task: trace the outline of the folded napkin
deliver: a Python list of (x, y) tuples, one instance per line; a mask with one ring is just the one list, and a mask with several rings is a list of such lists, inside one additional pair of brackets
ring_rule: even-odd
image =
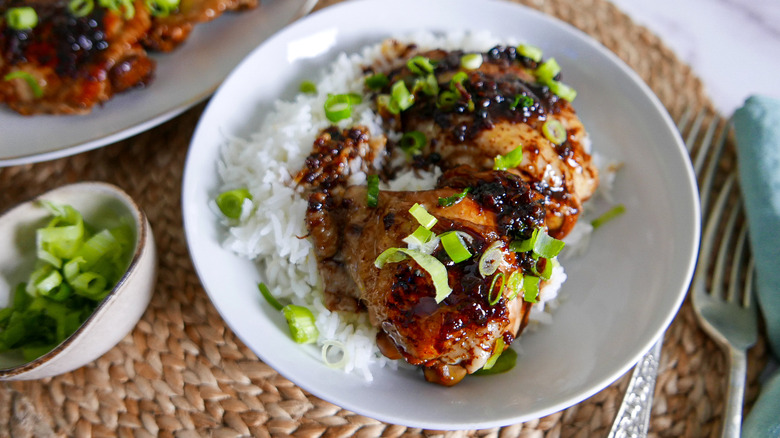
[[(755, 259), (756, 279), (756, 290), (759, 306), (766, 322), (768, 342), (775, 356), (780, 359), (780, 100), (761, 96), (752, 96), (734, 114), (733, 121), (736, 133), (739, 177), (749, 229), (751, 248)], [(747, 438), (758, 437), (780, 437), (780, 371), (776, 371), (774, 375), (764, 383), (759, 398), (743, 424), (743, 436)]]

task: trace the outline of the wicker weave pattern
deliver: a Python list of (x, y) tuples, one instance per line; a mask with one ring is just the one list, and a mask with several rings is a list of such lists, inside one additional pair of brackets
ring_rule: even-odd
[[(188, 144), (204, 105), (199, 105), (168, 123), (106, 148), (51, 162), (0, 169), (0, 211), (58, 185), (85, 180), (103, 180), (126, 189), (146, 211), (156, 235), (160, 258), (160, 273), (155, 296), (139, 324), (118, 346), (90, 365), (58, 377), (32, 382), (0, 383), (0, 437), (81, 436), (294, 436), (298, 437), (387, 436), (585, 437), (605, 435), (610, 426), (627, 383), (627, 375), (581, 404), (538, 420), (489, 430), (448, 432), (426, 431), (387, 424), (348, 412), (304, 392), (256, 358), (228, 329), (202, 289), (186, 250), (180, 207), (181, 177)], [(712, 436), (718, 431), (726, 380), (724, 355), (698, 328), (687, 301), (666, 334), (651, 424), (651, 436)], [(631, 22), (625, 15), (604, 0), (524, 0), (525, 4), (568, 22), (596, 38), (625, 61), (649, 84), (672, 115), (679, 118), (685, 108), (713, 110), (698, 78), (663, 45), (660, 38)], [(757, 377), (767, 358), (763, 340), (750, 352), (747, 403), (755, 400)], [(324, 1), (321, 8), (337, 1)]]

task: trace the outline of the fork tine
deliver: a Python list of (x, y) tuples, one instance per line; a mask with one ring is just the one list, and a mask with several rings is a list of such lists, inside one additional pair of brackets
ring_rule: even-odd
[(735, 182), (735, 176), (732, 172), (728, 177), (720, 193), (707, 222), (701, 242), (700, 253), (696, 269), (695, 277), (707, 276), (707, 266), (709, 263), (709, 257), (712, 253), (712, 247), (715, 242), (715, 233), (718, 229), (719, 219), (722, 215), (726, 205), (731, 189)]
[[(726, 297), (723, 296), (723, 274), (727, 271), (726, 267), (728, 256), (732, 253), (732, 249), (729, 244), (732, 240), (734, 232), (736, 221), (739, 211), (739, 206), (732, 208), (728, 216), (724, 233), (721, 237), (722, 240), (718, 252), (713, 275), (713, 280), (710, 294), (716, 297), (725, 298), (729, 301), (732, 301), (731, 293)], [(721, 193), (728, 197), (729, 192), (725, 190)], [(734, 279), (732, 276), (731, 286), (734, 286)], [(720, 219), (719, 216), (713, 216), (713, 219)], [(729, 292), (732, 292), (733, 287), (729, 287)]]
[[(755, 259), (751, 256), (749, 260), (747, 269), (745, 274), (746, 278), (744, 287), (743, 300), (743, 306), (747, 308), (751, 308), (753, 304), (752, 302), (754, 298), (753, 295), (753, 284), (755, 277)], [(747, 229), (747, 225), (745, 225), (745, 229)]]
[[(709, 155), (709, 160), (700, 181), (700, 188), (701, 210), (703, 215), (707, 217), (711, 191), (714, 184), (714, 178), (717, 172), (718, 165), (724, 149), (727, 136), (731, 128), (731, 124), (729, 121), (723, 128), (715, 143), (715, 148)], [(713, 124), (718, 124), (720, 118), (717, 118), (712, 121)]]
[(693, 108), (689, 106), (690, 107), (686, 107), (677, 124), (678, 131), (682, 134), (687, 127), (689, 121), (693, 112)]
[(703, 110), (699, 112), (694, 120), (687, 137), (685, 141), (686, 148), (690, 154), (693, 149), (694, 145), (707, 110)]
[[(740, 228), (735, 247), (734, 246), (732, 268), (730, 274), (731, 279), (726, 300), (733, 302), (739, 297), (742, 297), (742, 292), (740, 286), (743, 283), (740, 281), (743, 276), (742, 271), (747, 233), (747, 226), (744, 222)], [(749, 303), (745, 303), (743, 299), (741, 304), (746, 307)]]
[(709, 124), (705, 132), (705, 134), (695, 155), (696, 155), (694, 162), (694, 171), (696, 175), (700, 175), (705, 160), (708, 155), (708, 151), (712, 145), (712, 141), (718, 122), (717, 124), (717, 117), (713, 122)]

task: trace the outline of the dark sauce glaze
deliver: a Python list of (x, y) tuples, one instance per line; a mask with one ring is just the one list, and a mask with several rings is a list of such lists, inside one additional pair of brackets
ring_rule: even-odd
[(105, 9), (96, 6), (91, 13), (83, 17), (75, 17), (67, 11), (67, 1), (58, 0), (53, 2), (12, 2), (7, 8), (25, 5), (32, 6), (38, 13), (39, 24), (31, 30), (16, 30), (3, 26), (0, 36), (0, 47), (4, 61), (12, 65), (24, 62), (32, 62), (42, 66), (52, 67), (57, 74), (64, 77), (89, 77), (100, 73), (89, 70), (84, 70), (81, 66), (90, 65), (100, 53), (108, 48), (105, 31)]
[(345, 186), (348, 178), (349, 161), (358, 158), (362, 143), (368, 143), (369, 135), (362, 127), (354, 127), (344, 131), (335, 126), (331, 126), (320, 133), (314, 143), (312, 152), (306, 159), (303, 168), (296, 178), (296, 183), (305, 185), (326, 192), (336, 187)]

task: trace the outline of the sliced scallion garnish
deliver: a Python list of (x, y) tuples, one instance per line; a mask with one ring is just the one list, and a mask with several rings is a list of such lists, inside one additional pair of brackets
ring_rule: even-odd
[(376, 174), (372, 174), (367, 176), (367, 203), (368, 207), (374, 208), (378, 205), (379, 185), (379, 176)]
[(316, 94), (317, 92), (317, 88), (315, 83), (311, 81), (307, 80), (305, 80), (301, 82), (299, 89), (302, 93), (311, 94)]
[(496, 272), (504, 258), (504, 254), (502, 250), (503, 242), (499, 240), (494, 242), (484, 251), (479, 260), (478, 265), (478, 270), (482, 277), (487, 277)]
[(436, 78), (433, 74), (429, 74), (424, 77), (419, 78), (415, 79), (413, 87), (411, 93), (416, 94), (419, 92), (431, 96), (436, 96), (439, 91), (439, 87)]
[(524, 293), (523, 297), (524, 301), (531, 303), (536, 303), (538, 300), (540, 278), (535, 276), (527, 275), (523, 277), (523, 287)]
[(389, 79), (385, 74), (381, 73), (377, 73), (366, 77), (364, 81), (365, 85), (370, 89), (375, 90), (379, 90), (385, 87), (389, 83)]
[[(505, 284), (505, 275), (502, 271), (493, 276), (490, 287), (488, 289), (488, 303), (492, 306), (498, 303), (503, 294), (502, 294)], [(499, 290), (495, 291), (496, 282), (500, 279), (500, 283), (498, 285), (498, 289)]]
[(523, 282), (524, 278), (520, 270), (516, 270), (512, 272), (507, 280), (506, 286), (509, 292), (507, 296), (507, 301), (510, 301), (517, 297), (523, 286)]
[(282, 311), (284, 306), (280, 304), (276, 298), (272, 295), (269, 289), (266, 284), (262, 282), (258, 284), (258, 288), (262, 295), (271, 306), (278, 311)]
[(597, 218), (591, 221), (591, 226), (595, 229), (599, 227), (605, 223), (625, 213), (625, 207), (622, 203), (614, 206), (604, 213)]
[[(329, 367), (337, 369), (343, 368), (349, 362), (349, 356), (345, 346), (343, 343), (337, 340), (325, 340), (322, 345), (321, 354), (323, 362)], [(333, 360), (332, 356), (336, 355), (339, 359)]]
[(477, 69), (482, 65), (483, 61), (483, 56), (479, 53), (470, 53), (465, 55), (461, 57), (461, 61), (460, 66), (466, 70), (473, 70)]
[(455, 263), (459, 263), (470, 258), (472, 255), (461, 239), (458, 232), (445, 232), (439, 236), (443, 247), (450, 258)]
[(532, 106), (534, 102), (533, 98), (529, 96), (519, 94), (515, 96), (512, 104), (510, 106), (511, 109), (516, 109), (519, 105), (523, 108), (527, 108)]
[(12, 7), (7, 10), (5, 16), (8, 27), (11, 29), (20, 31), (34, 29), (38, 23), (38, 16), (36, 11), (32, 7), (26, 6), (22, 6), (20, 7)]
[(231, 219), (238, 219), (241, 215), (244, 203), (247, 200), (252, 200), (252, 196), (248, 190), (244, 188), (226, 191), (218, 195), (216, 199), (216, 203), (221, 212), (227, 217)]
[(433, 248), (428, 248), (427, 244), (433, 241), (435, 234), (428, 229), (422, 226), (418, 226), (418, 228), (411, 234), (406, 237), (401, 241), (405, 242), (412, 249), (419, 249), (426, 254), (430, 254)]
[(467, 187), (462, 191), (451, 196), (442, 198), (443, 197), (438, 197), (438, 202), (439, 206), (445, 207), (449, 207), (457, 204), (470, 192), (470, 187)]
[(482, 368), (484, 370), (488, 370), (492, 369), (503, 352), (505, 347), (505, 344), (502, 337), (499, 337), (496, 341), (493, 353), (485, 364)]
[(374, 263), (378, 269), (382, 269), (386, 263), (396, 263), (404, 260), (408, 256), (412, 258), (417, 264), (431, 276), (435, 290), (435, 299), (437, 303), (442, 302), (452, 291), (448, 284), (448, 279), (447, 270), (444, 264), (434, 257), (416, 250), (401, 248), (389, 248), (378, 256)]
[(507, 348), (496, 358), (492, 367), (488, 369), (482, 368), (473, 373), (473, 375), (482, 376), (504, 373), (512, 369), (516, 365), (517, 355), (516, 351), (510, 348)]
[(543, 55), (543, 51), (538, 47), (533, 45), (527, 44), (521, 44), (516, 47), (517, 53), (536, 62), (541, 61)]
[(75, 17), (83, 17), (89, 15), (94, 9), (94, 0), (71, 0), (68, 4), (68, 9), (71, 14)]
[(445, 90), (440, 93), (437, 100), (437, 107), (445, 109), (450, 109), (459, 101), (460, 95), (457, 91)]
[(410, 156), (416, 155), (422, 151), (427, 144), (427, 138), (422, 132), (414, 130), (404, 133), (399, 143), (399, 147)]
[(328, 95), (324, 105), (325, 116), (332, 122), (336, 122), (351, 117), (353, 105), (361, 103), (362, 99), (359, 95), (351, 93), (347, 94)]
[(558, 81), (550, 80), (546, 84), (554, 94), (572, 103), (576, 97), (577, 93), (575, 89), (570, 86)]
[(413, 73), (417, 75), (424, 75), (428, 74), (433, 73), (434, 69), (433, 64), (430, 59), (419, 55), (408, 60), (406, 65), (409, 70)]
[(555, 119), (549, 118), (542, 126), (542, 130), (543, 134), (548, 140), (557, 145), (563, 144), (566, 140), (567, 132), (565, 128), (561, 122)]
[(391, 90), (391, 98), (390, 109), (397, 108), (399, 112), (404, 111), (409, 108), (414, 104), (415, 98), (413, 94), (411, 94), (403, 81), (399, 80), (392, 85)]
[(555, 239), (539, 228), (539, 231), (533, 246), (533, 252), (542, 257), (550, 259), (556, 257), (561, 251), (564, 248), (565, 244), (562, 240)]
[(25, 71), (18, 70), (9, 73), (4, 76), (4, 81), (9, 81), (15, 79), (23, 79), (27, 83), (36, 99), (43, 97), (43, 89), (39, 84), (36, 78), (31, 74)]
[(312, 343), (316, 341), (319, 335), (319, 331), (314, 323), (315, 319), (313, 313), (308, 308), (298, 305), (290, 304), (282, 308), (283, 314), (288, 323), (291, 335), (293, 339), (296, 343), (303, 344)]
[(145, 3), (148, 9), (153, 16), (158, 17), (165, 17), (169, 15), (176, 10), (179, 6), (180, 0), (146, 0)]
[(409, 209), (409, 213), (418, 221), (418, 223), (429, 230), (437, 223), (438, 219), (429, 213), (426, 208), (422, 205), (416, 203)]
[(550, 58), (538, 66), (535, 71), (535, 74), (538, 80), (544, 83), (552, 80), (559, 74), (561, 70), (560, 66), (554, 58)]
[(523, 150), (522, 146), (518, 146), (508, 153), (504, 155), (500, 155), (495, 157), (493, 170), (506, 170), (510, 168), (514, 168), (518, 166), (522, 162), (523, 156)]

